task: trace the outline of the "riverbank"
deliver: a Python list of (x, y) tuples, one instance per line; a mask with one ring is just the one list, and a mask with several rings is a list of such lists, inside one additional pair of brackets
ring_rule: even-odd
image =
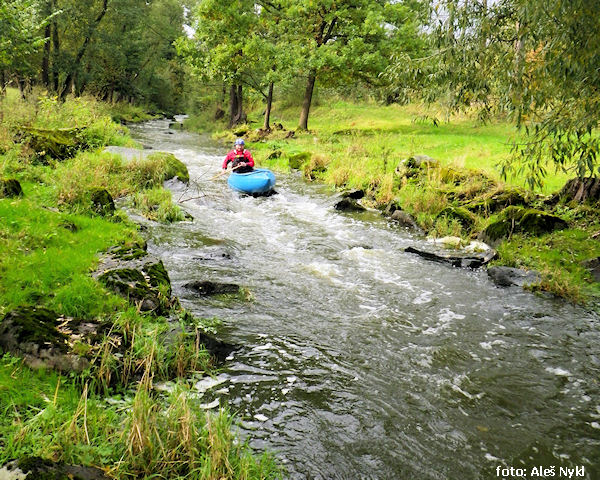
[[(447, 118), (443, 111), (417, 105), (399, 106), (382, 106), (338, 101), (317, 106), (311, 113), (310, 132), (295, 130), (297, 112), (283, 109), (272, 120), (273, 130), (267, 134), (255, 128), (262, 124), (259, 111), (249, 114), (249, 124), (227, 131), (216, 131), (215, 136), (229, 142), (236, 135), (246, 136), (258, 164), (278, 170), (299, 169), (307, 179), (320, 181), (342, 190), (360, 189), (366, 193), (363, 204), (389, 212), (400, 209), (409, 214), (426, 234), (434, 237), (459, 236), (465, 243), (503, 225), (504, 232), (492, 241), (498, 250), (498, 258), (492, 263), (540, 272), (540, 282), (527, 288), (552, 293), (577, 303), (596, 303), (600, 297), (600, 287), (589, 267), (600, 254), (600, 244), (595, 235), (600, 229), (597, 205), (572, 202), (567, 198), (554, 197), (570, 178), (564, 173), (550, 173), (542, 190), (535, 192), (526, 191), (524, 178), (501, 179), (498, 165), (511, 156), (511, 141), (519, 133), (506, 122), (499, 120), (483, 124), (465, 114)], [(535, 216), (550, 215), (548, 228), (504, 228), (529, 212)], [(204, 119), (192, 118), (186, 123), (190, 129), (220, 128)]]
[[(26, 457), (39, 457), (54, 462), (60, 470), (65, 465), (95, 466), (111, 478), (143, 478), (159, 475), (165, 478), (275, 478), (279, 472), (270, 456), (257, 457), (232, 433), (233, 417), (225, 407), (211, 414), (192, 387), (202, 376), (215, 374), (216, 360), (202, 344), (204, 320), (191, 317), (171, 294), (170, 281), (161, 261), (148, 255), (141, 231), (122, 211), (114, 208), (113, 198), (131, 196), (130, 206), (151, 219), (168, 222), (185, 218), (162, 185), (164, 179), (184, 176), (173, 155), (155, 155), (126, 162), (118, 155), (103, 151), (104, 145), (135, 146), (126, 129), (112, 121), (110, 108), (89, 99), (68, 100), (64, 105), (48, 98), (22, 102), (13, 95), (3, 101), (3, 120), (0, 126), (0, 249), (3, 253), (0, 262), (0, 404), (4, 407), (0, 428), (0, 466), (17, 459), (22, 467), (33, 465)], [(118, 115), (146, 117), (123, 106)], [(166, 391), (156, 387), (167, 380), (170, 386)], [(120, 270), (105, 267), (118, 260)]]

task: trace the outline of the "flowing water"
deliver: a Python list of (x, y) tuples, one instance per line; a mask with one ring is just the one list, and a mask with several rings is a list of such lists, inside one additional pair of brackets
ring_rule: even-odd
[[(600, 323), (597, 315), (557, 300), (535, 296), (516, 288), (496, 288), (482, 271), (461, 270), (429, 262), (403, 251), (404, 246), (421, 244), (425, 241), (391, 225), (376, 213), (342, 214), (333, 209), (335, 199), (326, 187), (306, 182), (297, 174), (278, 174), (277, 195), (266, 198), (243, 197), (227, 189), (225, 178), (209, 179), (218, 172), (226, 150), (206, 137), (169, 129), (167, 121), (155, 121), (131, 128), (135, 137), (148, 147), (171, 152), (187, 164), (194, 187), (173, 186), (173, 195), (194, 218), (193, 222), (150, 226), (150, 249), (162, 257), (181, 303), (197, 316), (222, 318), (221, 339), (241, 345), (215, 380), (199, 382), (204, 401), (229, 405), (242, 421), (241, 433), (255, 449), (273, 451), (292, 479), (475, 479), (502, 478), (501, 467), (524, 468), (528, 478), (536, 478), (537, 467), (553, 468), (557, 479), (561, 468), (576, 468), (588, 479), (600, 478)], [(182, 286), (195, 279), (237, 283), (249, 290), (251, 299), (201, 298)]]

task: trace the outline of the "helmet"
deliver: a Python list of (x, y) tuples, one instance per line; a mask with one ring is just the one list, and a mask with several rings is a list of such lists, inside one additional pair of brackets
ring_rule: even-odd
[(235, 145), (245, 145), (245, 143), (243, 139), (239, 138), (235, 140)]

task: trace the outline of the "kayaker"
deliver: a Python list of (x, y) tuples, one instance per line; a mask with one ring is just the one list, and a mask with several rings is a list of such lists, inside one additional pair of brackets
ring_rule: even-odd
[(228, 153), (223, 163), (222, 169), (227, 169), (229, 163), (232, 162), (232, 168), (237, 173), (244, 173), (252, 171), (254, 166), (254, 160), (249, 150), (244, 148), (245, 143), (243, 139), (239, 138), (235, 140), (234, 149)]

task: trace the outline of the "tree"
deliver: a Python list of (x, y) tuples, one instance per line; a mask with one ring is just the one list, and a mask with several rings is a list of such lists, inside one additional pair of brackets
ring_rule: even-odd
[(531, 188), (540, 186), (549, 166), (575, 173), (581, 178), (596, 174), (600, 146), (596, 133), (600, 116), (600, 38), (597, 34), (600, 24), (600, 3), (583, 0), (548, 0), (544, 2), (533, 2), (526, 0), (474, 1), (445, 0), (433, 3), (432, 16), (431, 55), (416, 59), (401, 58), (387, 74), (399, 83), (410, 81), (423, 89), (430, 100), (449, 93), (452, 99), (451, 106), (476, 105), (485, 116), (495, 112), (508, 113), (517, 126), (523, 129), (525, 140), (514, 145), (514, 155), (501, 165), (503, 175), (524, 175)]
[(405, 33), (393, 24), (397, 19), (395, 12), (405, 7), (405, 3), (383, 0), (289, 0), (281, 2), (287, 37), (295, 53), (294, 67), (297, 73), (304, 76), (306, 80), (299, 123), (299, 128), (304, 130), (308, 129), (308, 121), (315, 85), (318, 79), (326, 83), (339, 85), (344, 82), (375, 82), (387, 65), (393, 39), (399, 34)]
[(235, 2), (221, 2), (217, 0), (203, 0), (192, 13), (195, 33), (193, 39), (182, 37), (177, 43), (178, 52), (184, 57), (197, 76), (209, 81), (218, 80), (229, 86), (229, 126), (244, 121), (243, 102), (243, 87), (244, 79), (256, 67), (249, 63), (245, 53), (247, 49), (248, 41), (256, 30), (258, 17), (254, 2), (247, 0), (239, 0)]
[(31, 69), (32, 65), (29, 61), (29, 56), (40, 48), (45, 41), (40, 33), (40, 29), (49, 22), (49, 18), (42, 20), (38, 14), (38, 3), (33, 0), (8, 0), (0, 4), (0, 96), (4, 95), (7, 81), (6, 74), (7, 70), (20, 71)]

